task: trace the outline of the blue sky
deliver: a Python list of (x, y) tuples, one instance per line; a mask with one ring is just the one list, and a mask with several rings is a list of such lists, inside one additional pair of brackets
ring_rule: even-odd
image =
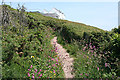
[[(67, 20), (74, 21), (74, 22), (78, 22), (93, 26), (106, 30), (112, 30), (110, 29), (114, 28), (118, 26), (118, 2), (23, 2), (25, 3), (21, 3), (19, 4), (24, 4), (24, 5), (27, 9), (27, 11), (43, 11), (43, 9), (45, 9), (49, 11), (50, 10), (55, 7), (56, 8), (62, 11), (65, 15)], [(20, 2), (12, 2), (12, 7), (17, 8), (17, 4)]]
[(119, 0), (118, 7), (118, 25), (120, 25), (120, 2)]

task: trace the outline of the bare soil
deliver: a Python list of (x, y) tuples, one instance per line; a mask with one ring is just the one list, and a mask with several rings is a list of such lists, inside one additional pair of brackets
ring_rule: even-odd
[(74, 76), (74, 74), (71, 74), (71, 73), (73, 69), (73, 60), (75, 59), (71, 58), (70, 57), (68, 52), (67, 54), (67, 52), (61, 45), (57, 43), (57, 37), (54, 37), (51, 41), (52, 46), (53, 45), (57, 52), (61, 62), (63, 71), (64, 71), (65, 77), (66, 78), (73, 78)]

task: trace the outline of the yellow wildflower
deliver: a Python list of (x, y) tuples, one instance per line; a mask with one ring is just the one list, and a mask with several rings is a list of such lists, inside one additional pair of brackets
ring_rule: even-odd
[(56, 75), (55, 73), (54, 75)]
[(86, 57), (89, 58), (89, 56)]
[(34, 58), (34, 56), (31, 56), (31, 58)]
[(52, 71), (49, 72), (52, 73)]

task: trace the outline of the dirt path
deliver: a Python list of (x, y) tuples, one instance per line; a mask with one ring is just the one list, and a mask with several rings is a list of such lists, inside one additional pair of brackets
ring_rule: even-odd
[(62, 68), (64, 72), (65, 76), (65, 78), (73, 78), (74, 76), (75, 75), (71, 74), (73, 67), (73, 58), (70, 58), (69, 53), (67, 53), (65, 49), (59, 44), (57, 42), (57, 37), (54, 37), (51, 41), (51, 43), (57, 51), (58, 55), (60, 58), (61, 63), (63, 67)]

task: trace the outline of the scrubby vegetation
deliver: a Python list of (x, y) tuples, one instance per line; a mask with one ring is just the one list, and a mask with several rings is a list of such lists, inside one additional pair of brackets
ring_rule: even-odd
[[(51, 44), (50, 41), (53, 37), (52, 32), (53, 34), (53, 31), (51, 27), (45, 26), (35, 19), (36, 18), (31, 17), (25, 13), (24, 12), (25, 17), (23, 18), (22, 19), (18, 16), (17, 15), (20, 14), (15, 10), (6, 5), (3, 6), (8, 7), (10, 8), (7, 8), (13, 12), (9, 12), (9, 15), (14, 18), (11, 19), (12, 22), (9, 22), (9, 24), (7, 24), (7, 27), (2, 26), (2, 77), (5, 78), (59, 78), (64, 77), (64, 73), (63, 73), (61, 65), (59, 62), (59, 57), (56, 56), (57, 54)], [(26, 19), (27, 23), (24, 27), (23, 25), (25, 24), (23, 20), (22, 22), (23, 19)], [(19, 17), (21, 20), (21, 21), (20, 22)], [(14, 17), (15, 15), (16, 15), (16, 17)], [(15, 22), (15, 24), (13, 23)], [(14, 24), (14, 27), (13, 25)]]
[(80, 40), (74, 38), (74, 41), (73, 41), (69, 43), (67, 39), (68, 38), (62, 37), (60, 35), (60, 39), (59, 37), (58, 42), (62, 44), (74, 58), (75, 59), (74, 64), (74, 73), (76, 74), (75, 77), (78, 78), (102, 78), (117, 79), (120, 75), (120, 68), (119, 70), (120, 64), (120, 45), (120, 36), (119, 32), (120, 28), (116, 28), (109, 32), (106, 31), (102, 32), (97, 32), (93, 31), (89, 33), (90, 32), (84, 32), (82, 39), (78, 39)]
[[(77, 23), (64, 20), (55, 19), (50, 17), (46, 17), (40, 14), (41, 13), (27, 12), (21, 12), (24, 7), (21, 7), (23, 8), (17, 10), (13, 9), (9, 6), (5, 5), (8, 9), (10, 18), (7, 24), (2, 26), (2, 74), (3, 78), (24, 78), (22, 77), (29, 78), (60, 78), (64, 77), (64, 73), (62, 69), (59, 61), (59, 57), (57, 57), (57, 54), (50, 43), (50, 40), (55, 36), (59, 37), (58, 38), (58, 43), (60, 43), (63, 47), (67, 49), (67, 51), (74, 59), (74, 68), (73, 73), (75, 73), (75, 78), (106, 78), (117, 79), (120, 75), (120, 26), (118, 29), (116, 28), (108, 32), (97, 28), (80, 23)], [(24, 17), (19, 17), (22, 16)]]

